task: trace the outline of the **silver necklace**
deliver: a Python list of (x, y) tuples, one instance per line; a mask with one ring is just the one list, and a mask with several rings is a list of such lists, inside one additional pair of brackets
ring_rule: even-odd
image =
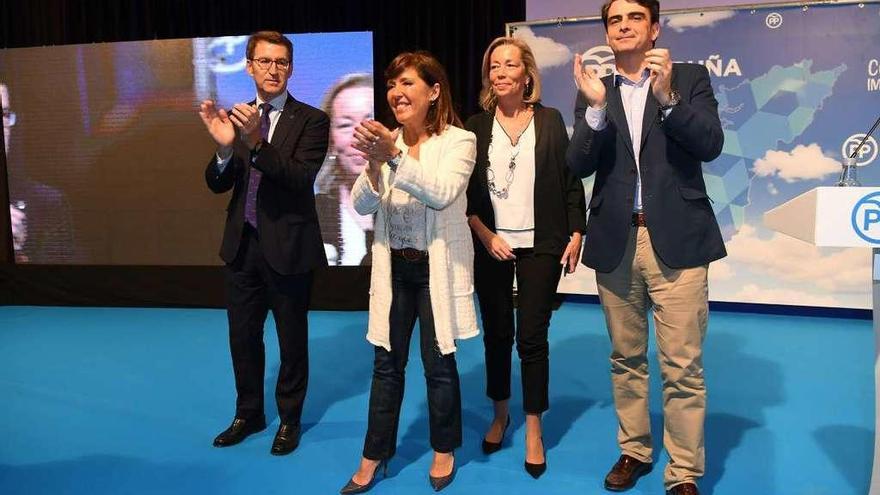
[[(505, 178), (506, 183), (503, 188), (499, 189), (495, 182), (495, 174), (490, 165), (487, 169), (487, 174), (488, 188), (491, 193), (500, 199), (507, 199), (509, 196), (509, 190), (515, 178), (516, 160), (521, 150), (522, 144), (522, 136), (529, 126), (534, 113), (530, 113), (529, 120), (517, 136), (514, 145), (514, 140), (510, 136), (498, 120), (496, 115), (495, 120), (510, 142), (511, 146), (511, 153)], [(491, 156), (493, 152), (492, 134), (490, 132), (490, 141), (487, 155)]]

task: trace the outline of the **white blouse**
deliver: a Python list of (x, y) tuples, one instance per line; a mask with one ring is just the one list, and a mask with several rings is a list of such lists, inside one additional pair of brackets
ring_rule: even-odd
[(404, 190), (392, 188), (389, 195), (389, 221), (388, 236), (391, 249), (413, 248), (420, 251), (427, 251), (426, 226), (426, 206)]
[[(534, 117), (526, 128), (515, 147), (497, 119), (493, 120), (492, 140), (488, 150), (489, 166), (487, 170), (491, 202), (494, 209), (496, 233), (513, 248), (530, 248), (534, 246), (534, 215), (535, 147), (536, 143)], [(511, 171), (511, 163), (515, 165)]]

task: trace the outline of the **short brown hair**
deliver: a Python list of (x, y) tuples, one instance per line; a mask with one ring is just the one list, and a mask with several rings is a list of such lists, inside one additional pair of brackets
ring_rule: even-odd
[(248, 60), (253, 59), (255, 48), (259, 41), (264, 41), (273, 44), (282, 45), (288, 50), (288, 58), (292, 64), (293, 52), (293, 46), (291, 41), (281, 33), (276, 31), (258, 31), (250, 35), (246, 47), (246, 56)]
[[(650, 14), (650, 23), (652, 24), (659, 22), (659, 13), (660, 7), (659, 0), (619, 0), (621, 1), (626, 1), (637, 4), (648, 9)], [(601, 9), (601, 17), (606, 30), (607, 31), (608, 14), (611, 4), (618, 0), (608, 0), (603, 5)]]
[(538, 67), (533, 53), (528, 44), (521, 40), (513, 37), (499, 37), (492, 41), (483, 56), (481, 76), (482, 76), (482, 87), (480, 95), (480, 106), (487, 111), (493, 111), (497, 105), (497, 97), (492, 90), (491, 83), (489, 79), (490, 59), (492, 52), (497, 48), (504, 45), (511, 45), (517, 47), (520, 51), (522, 60), (530, 81), (526, 86), (523, 98), (524, 103), (532, 104), (540, 101), (541, 91), (541, 82)]
[(440, 88), (439, 96), (434, 104), (430, 106), (426, 118), (426, 129), (429, 135), (438, 134), (444, 130), (447, 125), (462, 126), (461, 122), (453, 107), (451, 92), (447, 75), (443, 66), (433, 55), (426, 51), (403, 52), (393, 59), (384, 72), (386, 82), (396, 78), (408, 68), (414, 69), (422, 80), (429, 86), (439, 84)]

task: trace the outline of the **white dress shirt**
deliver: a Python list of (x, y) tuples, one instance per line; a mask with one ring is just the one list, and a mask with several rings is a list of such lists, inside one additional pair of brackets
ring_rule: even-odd
[[(639, 213), (642, 209), (642, 196), (640, 160), (642, 128), (646, 103), (651, 86), (650, 81), (650, 71), (645, 69), (639, 81), (633, 81), (622, 75), (615, 68), (612, 75), (615, 86), (619, 88), (621, 98), (633, 147), (633, 153), (638, 173), (636, 177), (633, 211)], [(595, 131), (601, 131), (607, 126), (606, 108), (596, 109), (588, 105), (585, 115), (586, 123)], [(672, 109), (666, 109), (664, 114), (667, 118)]]
[[(493, 119), (492, 139), (488, 154), (489, 162), (488, 174), (490, 169), (494, 177), (495, 187), (500, 190), (507, 188), (507, 198), (500, 198), (490, 191), (489, 195), (494, 211), (496, 232), (512, 248), (534, 248), (534, 215), (535, 151), (536, 139), (534, 117), (529, 124), (520, 137), (517, 146), (513, 146), (510, 139), (497, 119)], [(507, 182), (511, 160), (516, 163), (511, 183)]]

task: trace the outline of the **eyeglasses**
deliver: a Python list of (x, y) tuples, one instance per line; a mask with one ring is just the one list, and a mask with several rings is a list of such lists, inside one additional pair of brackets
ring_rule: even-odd
[(287, 71), (290, 67), (291, 63), (290, 60), (282, 58), (280, 59), (259, 58), (255, 59), (248, 59), (257, 65), (260, 69), (264, 71), (268, 71), (273, 63), (274, 63), (278, 71)]
[(16, 125), (16, 114), (8, 109), (3, 109), (2, 115), (3, 125), (5, 127), (10, 127)]

